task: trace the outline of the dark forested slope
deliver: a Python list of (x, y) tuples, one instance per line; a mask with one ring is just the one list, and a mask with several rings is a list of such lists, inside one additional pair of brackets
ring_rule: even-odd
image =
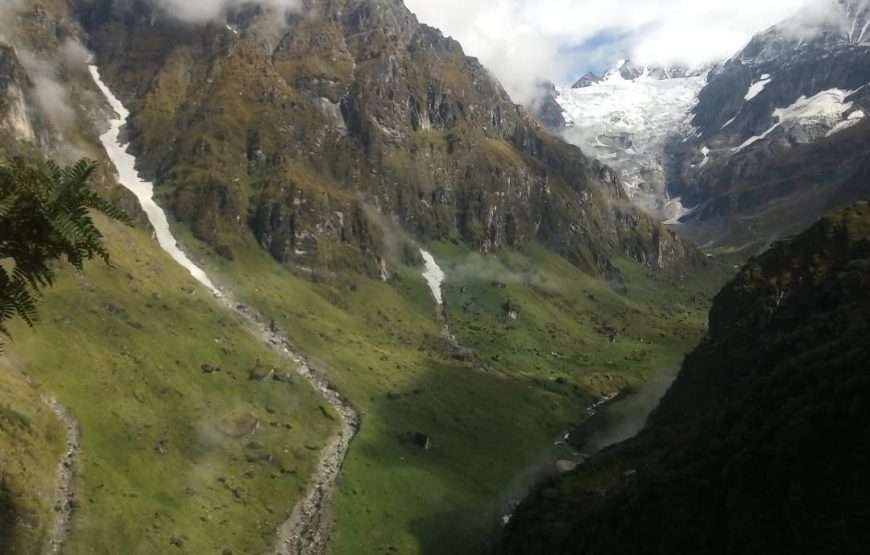
[(868, 496), (870, 483), (866, 470), (870, 461), (870, 402), (870, 204), (864, 202), (829, 216), (793, 240), (783, 242), (750, 262), (718, 296), (711, 311), (709, 335), (684, 363), (680, 375), (638, 437), (598, 455), (573, 474), (540, 488), (520, 507), (496, 551), (501, 554), (572, 553), (620, 554), (759, 553), (864, 553), (870, 543)]

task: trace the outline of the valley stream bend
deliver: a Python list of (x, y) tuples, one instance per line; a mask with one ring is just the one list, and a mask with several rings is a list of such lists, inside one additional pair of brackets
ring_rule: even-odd
[(130, 114), (121, 102), (103, 82), (97, 67), (92, 65), (89, 69), (95, 82), (116, 114), (109, 122), (110, 128), (100, 138), (107, 153), (117, 170), (120, 183), (137, 197), (153, 228), (159, 244), (175, 261), (189, 271), (194, 278), (211, 291), (224, 307), (243, 321), (251, 332), (282, 358), (291, 362), (297, 373), (324, 397), (341, 418), (340, 425), (321, 452), (317, 467), (301, 500), (296, 504), (287, 520), (279, 527), (271, 552), (282, 555), (322, 555), (333, 531), (330, 510), (332, 494), (351, 443), (360, 427), (360, 415), (345, 397), (333, 388), (326, 377), (294, 350), (288, 338), (262, 315), (251, 308), (233, 301), (230, 295), (218, 289), (203, 269), (195, 265), (179, 247), (171, 232), (166, 215), (153, 199), (153, 184), (144, 180), (135, 169), (136, 159), (120, 139), (120, 132)]

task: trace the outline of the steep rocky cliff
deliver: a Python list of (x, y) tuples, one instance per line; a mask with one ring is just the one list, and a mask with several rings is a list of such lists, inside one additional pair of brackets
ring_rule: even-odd
[(538, 240), (591, 272), (606, 273), (611, 255), (625, 251), (657, 270), (676, 267), (697, 256), (671, 233), (631, 207), (615, 173), (546, 133), (515, 104), (476, 59), (465, 56), (459, 44), (417, 21), (399, 0), (312, 0), (284, 20), (267, 8), (251, 5), (227, 11), (226, 17), (196, 26), (178, 20), (143, 1), (77, 2), (77, 12), (90, 34), (90, 43), (109, 81), (133, 112), (130, 139), (175, 215), (191, 225), (194, 233), (229, 258), (251, 236), (276, 259), (290, 266), (338, 268), (352, 265), (376, 275), (392, 263), (390, 228), (395, 223), (422, 239), (458, 239), (486, 251)]
[(85, 157), (98, 161), (100, 165), (96, 178), (102, 193), (134, 216), (138, 213), (138, 205), (133, 198), (115, 183), (111, 166), (99, 142), (98, 129), (108, 117), (108, 110), (86, 67), (90, 54), (83, 44), (84, 36), (79, 23), (65, 0), (29, 0), (0, 5), (0, 161), (16, 156), (35, 158), (49, 157), (61, 163), (71, 163)]
[(870, 434), (867, 429), (870, 376), (868, 337), (870, 325), (870, 204), (864, 202), (825, 218), (794, 240), (780, 243), (759, 258), (753, 259), (717, 297), (710, 314), (709, 335), (685, 361), (680, 375), (637, 438), (598, 454), (572, 475), (542, 487), (518, 510), (497, 551), (504, 554), (571, 553), (621, 554), (760, 553), (863, 553), (870, 540), (867, 503), (870, 487), (865, 470), (870, 462)]
[(11, 150), (16, 142), (31, 142), (35, 140), (35, 134), (25, 98), (25, 94), (22, 84), (26, 78), (12, 46), (0, 43), (0, 123), (5, 130), (3, 150)]

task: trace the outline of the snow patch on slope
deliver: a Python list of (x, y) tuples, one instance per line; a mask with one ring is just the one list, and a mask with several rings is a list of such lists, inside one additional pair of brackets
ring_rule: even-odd
[(826, 138), (860, 123), (866, 116), (863, 110), (854, 110), (847, 118), (836, 125), (826, 134)]
[(711, 151), (710, 151), (709, 147), (705, 146), (700, 150), (704, 157), (700, 163), (698, 168), (702, 168), (706, 166), (710, 159), (709, 155)]
[(136, 158), (128, 152), (128, 146), (120, 141), (120, 131), (129, 116), (129, 112), (102, 80), (97, 66), (90, 65), (89, 69), (94, 80), (117, 116), (109, 121), (111, 127), (100, 138), (109, 157), (116, 167), (120, 184), (129, 190), (137, 197), (155, 232), (159, 245), (178, 263), (188, 270), (194, 278), (218, 296), (223, 296), (203, 270), (194, 264), (179, 247), (172, 233), (165, 213), (153, 199), (154, 188), (152, 183), (145, 181), (135, 169)]
[(445, 274), (435, 260), (432, 254), (427, 251), (421, 249), (420, 253), (424, 260), (425, 264), (425, 269), (423, 276), (427, 283), (435, 299), (438, 306), (443, 305), (443, 296), (441, 287), (445, 278)]
[(663, 223), (667, 225), (680, 225), (680, 219), (689, 214), (694, 210), (686, 208), (682, 203), (682, 198), (678, 197), (670, 200), (665, 204), (664, 213), (666, 218)]
[(852, 107), (852, 102), (846, 102), (845, 99), (854, 92), (837, 89), (822, 91), (809, 98), (802, 96), (794, 103), (788, 107), (775, 110), (774, 117), (779, 118), (781, 122), (814, 120), (825, 121), (833, 119), (841, 119), (844, 113)]
[(797, 124), (802, 125), (817, 124), (829, 127), (828, 135), (835, 133), (859, 122), (865, 116), (861, 110), (852, 113), (844, 122), (843, 115), (851, 109), (854, 103), (844, 100), (855, 91), (846, 91), (839, 89), (829, 89), (818, 93), (811, 97), (802, 96), (790, 106), (774, 110), (773, 117), (778, 121), (761, 135), (752, 137), (736, 148), (732, 149), (732, 152), (738, 152), (770, 135), (776, 129), (783, 126)]
[(781, 125), (781, 121), (772, 126), (761, 135), (751, 137), (739, 146), (732, 149), (732, 153), (736, 153), (761, 140), (765, 138), (769, 135)]
[(748, 91), (744, 97), (745, 101), (750, 101), (763, 91), (766, 86), (772, 81), (772, 79), (769, 74), (764, 74), (759, 81), (751, 84)]

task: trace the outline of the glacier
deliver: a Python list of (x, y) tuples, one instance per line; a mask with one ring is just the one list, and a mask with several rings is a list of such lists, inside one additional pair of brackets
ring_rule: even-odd
[(671, 220), (686, 210), (666, 196), (663, 161), (665, 144), (673, 137), (688, 137), (695, 132), (689, 120), (691, 111), (707, 79), (707, 72), (682, 77), (658, 78), (645, 69), (637, 79), (626, 80), (618, 71), (609, 71), (603, 80), (582, 88), (557, 88), (556, 100), (562, 108), (567, 128), (561, 132), (565, 140), (579, 147), (588, 155), (593, 156), (613, 167), (620, 173), (627, 192), (636, 206), (661, 219)]

